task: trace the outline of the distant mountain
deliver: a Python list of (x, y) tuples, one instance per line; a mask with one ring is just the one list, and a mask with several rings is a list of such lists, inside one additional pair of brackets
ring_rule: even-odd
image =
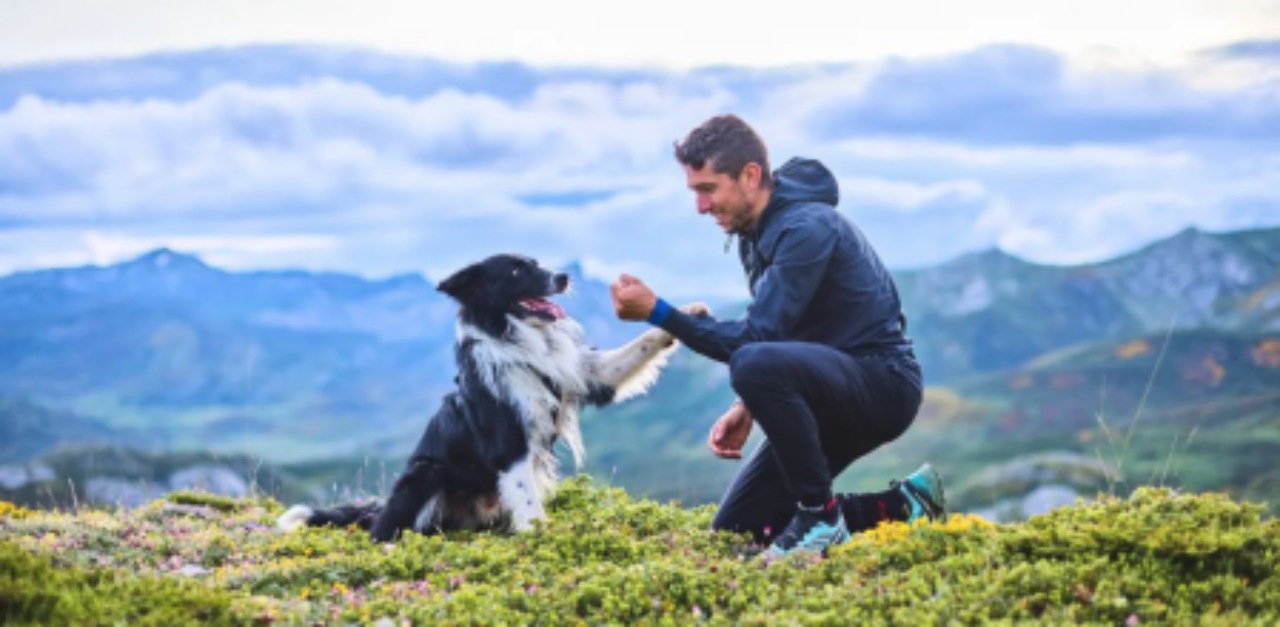
[[(162, 248), (117, 265), (23, 272), (0, 278), (0, 393), (19, 395), (43, 411), (65, 412), (111, 432), (137, 427), (176, 447), (215, 447), (286, 458), (358, 452), (386, 439), (398, 444), (415, 437), (452, 380), (455, 304), (417, 274), (372, 281), (349, 275), (291, 271), (235, 273), (211, 267), (193, 256)], [(640, 325), (619, 323), (613, 314), (606, 285), (586, 278), (578, 264), (563, 269), (572, 276), (573, 292), (560, 298), (594, 341), (603, 346), (619, 344), (642, 329)], [(351, 431), (354, 424), (377, 427), (367, 441)]]
[[(453, 305), (419, 275), (375, 281), (339, 274), (222, 271), (182, 253), (160, 249), (123, 264), (19, 273), (0, 279), (0, 396), (0, 432), (23, 436), (5, 452), (22, 461), (65, 443), (121, 442), (141, 448), (237, 452), (301, 466), (300, 475), (332, 484), (368, 474), (370, 461), (393, 473), (452, 380)], [(1279, 483), (1257, 460), (1280, 452), (1264, 432), (1280, 413), (1280, 293), (1280, 228), (1222, 234), (1187, 231), (1110, 262), (1072, 267), (1041, 267), (992, 250), (936, 267), (896, 273), (930, 390), (917, 425), (903, 440), (874, 453), (840, 486), (871, 490), (928, 458), (948, 467), (960, 501), (989, 507), (998, 496), (964, 484), (992, 464), (1059, 464), (1072, 455), (1099, 458), (1116, 430), (1136, 423), (1140, 438), (1127, 453), (1142, 472), (1161, 472), (1171, 446), (1179, 450), (1188, 485), (1238, 490), (1248, 496)], [(589, 471), (638, 493), (697, 502), (717, 498), (738, 464), (712, 458), (705, 450), (705, 430), (733, 398), (722, 367), (682, 351), (649, 396), (584, 416)], [(600, 346), (619, 345), (644, 327), (615, 320), (605, 286), (571, 263), (574, 291), (560, 300)], [(719, 305), (719, 312), (741, 311), (741, 305)]]
[(939, 267), (895, 273), (909, 321), (909, 332), (914, 338), (929, 381), (939, 383), (1015, 367), (1043, 353), (1075, 344), (1177, 329), (1207, 328), (1259, 332), (1280, 329), (1280, 228), (1219, 234), (1190, 230), (1109, 262), (1069, 267), (1038, 266), (997, 251), (969, 255)]
[(124, 303), (127, 307), (185, 307), (199, 312), (201, 318), (299, 331), (345, 332), (370, 335), (382, 339), (437, 339), (433, 329), (450, 322), (455, 309), (420, 275), (404, 275), (380, 281), (369, 281), (352, 275), (307, 273), (298, 271), (233, 273), (210, 267), (196, 257), (161, 248), (119, 265), (24, 272), (0, 279), (0, 319), (19, 321), (62, 314), (81, 315), (102, 307)]
[(134, 430), (111, 428), (99, 422), (81, 417), (69, 412), (50, 410), (32, 403), (27, 399), (0, 393), (0, 462), (28, 462), (53, 449), (73, 446), (110, 444), (140, 448), (149, 448), (163, 444), (160, 440)]

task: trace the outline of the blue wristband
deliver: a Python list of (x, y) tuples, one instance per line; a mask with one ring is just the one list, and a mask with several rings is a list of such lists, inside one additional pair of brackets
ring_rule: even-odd
[(673, 308), (667, 302), (658, 297), (653, 308), (647, 318), (647, 322), (655, 326), (660, 326), (669, 316)]

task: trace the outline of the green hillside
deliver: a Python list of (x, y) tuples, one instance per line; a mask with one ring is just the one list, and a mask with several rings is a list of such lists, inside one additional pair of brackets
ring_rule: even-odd
[[(1018, 476), (1033, 474), (1042, 483), (1059, 483), (1083, 496), (1100, 489), (1126, 495), (1136, 484), (1157, 483), (1197, 490), (1224, 490), (1240, 498), (1275, 504), (1280, 472), (1273, 463), (1280, 450), (1280, 336), (1253, 337), (1209, 331), (1192, 331), (1100, 343), (1052, 353), (1014, 370), (968, 381), (951, 388), (931, 387), (915, 426), (903, 437), (861, 460), (836, 483), (839, 490), (878, 490), (929, 460), (939, 469), (952, 489), (954, 507), (966, 511), (982, 509), (1036, 487)], [(693, 504), (716, 502), (742, 462), (716, 459), (705, 448), (706, 431), (733, 398), (722, 367), (683, 352), (647, 397), (588, 413), (583, 420), (589, 474), (641, 496)], [(268, 457), (248, 457), (237, 468), (266, 463), (290, 486), (288, 496), (276, 491), (277, 484), (259, 482), (267, 492), (287, 499), (298, 494), (313, 501), (382, 493), (404, 462), (395, 452), (407, 438), (389, 431), (374, 446), (390, 453), (326, 458), (272, 466)], [(68, 477), (81, 485), (91, 476), (120, 477), (101, 464), (85, 467), (76, 461), (104, 455), (67, 452), (44, 463), (58, 476), (20, 492), (0, 488), (0, 497), (30, 504), (66, 503)], [(174, 467), (237, 457), (193, 452), (177, 456), (134, 453), (129, 457), (139, 470), (122, 478), (160, 486)], [(404, 425), (416, 437), (421, 424)]]
[[(1122, 495), (1142, 481), (1225, 491), (1246, 498), (1274, 501), (1277, 414), (1275, 349), (1280, 308), (1280, 228), (1216, 234), (1190, 230), (1109, 262), (1071, 267), (1039, 266), (992, 250), (931, 268), (896, 272), (928, 387), (922, 412), (908, 435), (862, 460), (836, 484), (840, 490), (877, 490), (928, 460), (954, 485), (957, 506), (982, 511), (1023, 495), (1015, 492), (1036, 482), (1059, 487), (1057, 503), (1102, 487)], [(29, 272), (0, 278), (0, 435), (5, 435), (0, 495), (38, 503), (8, 487), (63, 466), (41, 462), (41, 456), (65, 447), (109, 443), (134, 450), (139, 465), (163, 465), (164, 452), (245, 458), (284, 469), (310, 495), (374, 492), (394, 476), (452, 378), (453, 305), (417, 276), (373, 282), (356, 277), (295, 272), (228, 273), (172, 251), (158, 251), (122, 265)], [(732, 399), (723, 366), (681, 351), (650, 394), (617, 406), (588, 412), (583, 421), (588, 473), (640, 495), (698, 504), (716, 501), (741, 463), (716, 459), (704, 448), (707, 430)], [(576, 295), (564, 303), (601, 345), (612, 346), (641, 328), (614, 320), (605, 287), (574, 268)], [(38, 489), (51, 492), (90, 473), (53, 478)], [(731, 317), (740, 307), (717, 307)]]
[[(1224, 490), (1238, 497), (1277, 504), (1274, 496), (1280, 484), (1280, 471), (1270, 462), (1280, 456), (1280, 335), (1245, 335), (1208, 331), (1189, 331), (1092, 344), (1046, 355), (1024, 367), (963, 383), (948, 391), (934, 389), (917, 428), (894, 447), (901, 452), (927, 456), (960, 479), (959, 488), (988, 467), (1038, 453), (1068, 452), (1106, 467), (1105, 478), (1078, 486), (1085, 489), (1103, 486), (1126, 494), (1136, 484), (1157, 482), (1197, 490)], [(1007, 495), (957, 490), (959, 502), (975, 507)]]
[[(855, 464), (836, 484), (841, 490), (876, 490), (930, 460), (956, 488), (956, 506), (972, 510), (1009, 496), (1007, 485), (968, 490), (969, 481), (987, 469), (1019, 460), (1035, 466), (1037, 455), (1071, 453), (1077, 460), (1066, 473), (1086, 477), (1065, 482), (1082, 494), (1101, 488), (1125, 494), (1136, 484), (1158, 482), (1200, 490), (1226, 490), (1242, 498), (1271, 502), (1280, 484), (1280, 471), (1273, 463), (1280, 451), (1280, 335), (1246, 335), (1209, 331), (1189, 331), (1097, 343), (1049, 354), (1023, 367), (945, 387), (929, 388), (917, 422), (906, 435)], [(707, 430), (732, 399), (723, 367), (689, 356), (677, 360), (644, 402), (593, 413), (583, 424), (591, 472), (638, 494), (693, 503), (716, 501), (741, 463), (714, 458), (704, 446)], [(1048, 472), (1042, 465), (1026, 472)]]

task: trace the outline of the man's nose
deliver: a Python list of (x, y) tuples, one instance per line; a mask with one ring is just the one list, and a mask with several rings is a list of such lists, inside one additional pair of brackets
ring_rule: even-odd
[(702, 196), (698, 196), (696, 202), (697, 210), (699, 214), (705, 214), (710, 212), (712, 204), (711, 205), (710, 199)]

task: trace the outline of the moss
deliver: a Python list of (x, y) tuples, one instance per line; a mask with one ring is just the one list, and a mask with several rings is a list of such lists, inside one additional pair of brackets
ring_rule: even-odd
[[(160, 608), (175, 624), (190, 620), (195, 602), (212, 622), (276, 620), (286, 623), (373, 623), (383, 618), (415, 624), (690, 624), (732, 624), (1117, 623), (1273, 624), (1280, 620), (1280, 528), (1257, 507), (1220, 496), (1142, 489), (1127, 499), (1110, 498), (1053, 512), (1021, 524), (999, 525), (961, 514), (944, 523), (883, 526), (859, 536), (824, 560), (798, 558), (763, 568), (745, 537), (708, 531), (714, 508), (685, 509), (633, 498), (578, 477), (564, 483), (551, 508), (551, 519), (532, 533), (520, 535), (457, 533), (447, 537), (410, 535), (395, 545), (375, 545), (356, 529), (311, 529), (284, 535), (270, 527), (280, 504), (231, 500), (229, 508), (185, 501), (186, 505), (208, 506), (212, 513), (199, 516), (165, 516), (163, 503), (126, 512), (41, 513), (0, 519), (0, 530), (8, 540), (5, 560), (25, 559), (38, 566), (6, 567), (6, 589), (22, 590), (22, 606), (4, 599), (13, 622), (72, 622), (89, 614), (57, 608), (84, 608), (137, 623), (140, 608)], [(77, 583), (45, 587), (43, 581), (55, 575)]]
[(260, 501), (245, 499), (236, 499), (204, 492), (183, 490), (166, 495), (165, 500), (175, 504), (210, 508), (222, 512), (233, 512), (248, 506), (260, 504)]

